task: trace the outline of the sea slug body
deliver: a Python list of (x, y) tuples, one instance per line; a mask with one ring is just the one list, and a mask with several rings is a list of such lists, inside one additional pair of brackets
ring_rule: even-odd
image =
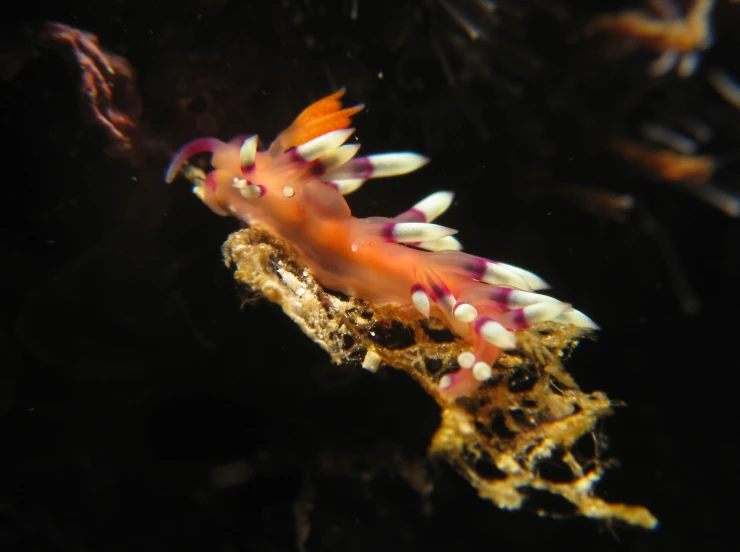
[(418, 154), (406, 152), (355, 157), (360, 145), (345, 143), (352, 136), (351, 117), (364, 107), (342, 108), (341, 90), (311, 105), (264, 151), (258, 151), (258, 136), (240, 137), (226, 143), (214, 138), (201, 138), (188, 143), (175, 154), (165, 177), (171, 183), (191, 156), (205, 152), (212, 153), (212, 168), (204, 182), (195, 186), (194, 191), (216, 214), (235, 217), (246, 224), (257, 223), (292, 245), (301, 260), (323, 286), (378, 304), (392, 304), (415, 309), (419, 317), (434, 316), (446, 322), (450, 330), (470, 344), (470, 350), (458, 355), (459, 369), (440, 378), (439, 389), (451, 399), (471, 393), (492, 376), (500, 350), (516, 347), (516, 331), (547, 321), (596, 330), (596, 323), (569, 305), (535, 291), (548, 287), (541, 278), (521, 268), (463, 253), (452, 229), (432, 223), (452, 203), (453, 193), (444, 191), (434, 193), (394, 218), (354, 218), (344, 196), (358, 189), (367, 179), (405, 174), (423, 167), (429, 160)]

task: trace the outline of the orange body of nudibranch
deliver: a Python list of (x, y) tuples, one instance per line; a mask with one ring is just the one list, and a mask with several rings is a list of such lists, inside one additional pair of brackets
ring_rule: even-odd
[(422, 317), (434, 315), (447, 322), (452, 331), (471, 343), (471, 350), (458, 356), (459, 371), (443, 376), (438, 385), (451, 398), (469, 393), (492, 376), (492, 368), (501, 349), (516, 346), (515, 331), (547, 320), (589, 328), (597, 327), (588, 317), (555, 299), (531, 291), (548, 287), (539, 277), (523, 269), (462, 253), (460, 244), (452, 235), (456, 231), (430, 223), (452, 204), (451, 192), (437, 192), (395, 218), (354, 218), (343, 196), (357, 189), (366, 179), (405, 174), (426, 165), (427, 159), (415, 153), (391, 153), (355, 158), (359, 145), (343, 145), (353, 132), (350, 117), (363, 107), (341, 109), (342, 90), (311, 105), (263, 152), (257, 152), (257, 136), (225, 143), (213, 138), (198, 139), (186, 145), (175, 155), (165, 179), (170, 183), (188, 158), (197, 153), (211, 152), (213, 169), (202, 184), (193, 191), (217, 214), (234, 216), (245, 223), (257, 222), (293, 245), (300, 258), (323, 286), (376, 303), (414, 306)]

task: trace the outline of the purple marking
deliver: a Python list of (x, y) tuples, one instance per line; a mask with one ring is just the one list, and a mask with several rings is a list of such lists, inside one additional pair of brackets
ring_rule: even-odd
[(513, 323), (517, 329), (523, 329), (529, 327), (529, 325), (526, 319), (525, 312), (523, 308), (519, 308), (511, 312)]
[(486, 323), (490, 321), (494, 321), (491, 318), (483, 316), (479, 316), (474, 322), (473, 324), (473, 328), (476, 334), (481, 335), (480, 328)]
[(495, 302), (497, 306), (504, 307), (510, 307), (510, 298), (514, 290), (510, 288), (497, 287), (493, 289), (490, 294), (490, 299)]
[(362, 157), (350, 161), (347, 165), (351, 172), (353, 178), (360, 178), (367, 179), (371, 177), (375, 171), (375, 169), (371, 161), (366, 157)]
[(398, 243), (394, 235), (394, 230), (397, 223), (386, 223), (388, 224), (383, 224), (380, 230), (380, 235), (385, 241), (389, 242)]
[(476, 279), (481, 279), (485, 273), (487, 269), (488, 261), (479, 257), (473, 257), (466, 260), (464, 267), (464, 269), (470, 273), (470, 277)]
[(310, 167), (311, 172), (312, 176), (319, 177), (326, 173), (326, 166), (322, 163), (320, 159), (318, 159), (311, 162)]
[(429, 295), (435, 303), (439, 304), (444, 302), (444, 300), (452, 296), (452, 294), (448, 287), (441, 281), (434, 282), (430, 282), (430, 286)]
[(415, 292), (420, 291), (424, 292), (424, 290), (421, 284), (416, 283), (411, 286), (411, 294), (413, 295)]
[(189, 158), (197, 154), (207, 152), (212, 153), (220, 146), (224, 143), (215, 138), (199, 138), (186, 144), (176, 153), (171, 162), (166, 173), (165, 180), (168, 183), (172, 182), (181, 168)]
[(415, 208), (411, 208), (401, 215), (405, 216), (409, 222), (427, 222), (427, 218), (424, 212), (420, 210)]
[(300, 163), (306, 161), (299, 153), (296, 147), (286, 152), (286, 154), (291, 162), (296, 163)]
[(433, 293), (434, 300), (436, 301), (443, 298), (447, 296), (446, 292), (445, 294), (445, 290), (441, 285), (434, 283), (431, 284), (431, 289)]

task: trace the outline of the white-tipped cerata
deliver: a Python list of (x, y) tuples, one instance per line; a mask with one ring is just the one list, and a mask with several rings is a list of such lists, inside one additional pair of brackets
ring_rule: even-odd
[(600, 328), (593, 320), (578, 310), (570, 308), (566, 310), (551, 320), (558, 323), (575, 325), (575, 326), (587, 329), (599, 330)]
[(509, 309), (518, 308), (539, 303), (548, 303), (546, 302), (560, 303), (560, 301), (552, 297), (522, 290), (504, 287), (496, 287), (486, 294), (487, 299), (491, 301), (499, 307)]
[(461, 368), (468, 369), (472, 368), (476, 361), (475, 355), (471, 352), (467, 351), (469, 352), (465, 352), (458, 354), (457, 361)]
[(499, 266), (507, 268), (522, 278), (528, 285), (530, 290), (536, 290), (549, 289), (550, 285), (536, 274), (516, 266), (503, 263), (498, 263)]
[(249, 199), (254, 199), (259, 198), (263, 195), (264, 189), (259, 186), (250, 184), (246, 184), (245, 186), (238, 188), (240, 193), (244, 198)]
[(375, 178), (402, 175), (412, 172), (422, 167), (428, 163), (429, 159), (421, 155), (410, 152), (405, 152), (401, 153), (392, 153), (380, 154), (366, 157), (365, 159), (370, 162), (373, 170), (371, 177)]
[(536, 303), (519, 309), (522, 319), (528, 325), (533, 325), (539, 323), (553, 320), (567, 309), (571, 308), (569, 304), (555, 301), (547, 301), (549, 302)]
[(446, 237), (431, 241), (424, 241), (420, 242), (415, 246), (432, 252), (448, 250), (457, 251), (463, 250), (461, 242), (451, 235)]
[(439, 191), (428, 196), (413, 206), (407, 213), (418, 213), (419, 218), (419, 222), (431, 222), (437, 218), (447, 210), (451, 205), (455, 195), (449, 191)]
[(526, 290), (531, 290), (532, 288), (522, 276), (505, 264), (494, 262), (486, 262), (485, 269), (481, 275), (480, 280), (489, 284), (510, 286)]
[(516, 344), (516, 337), (514, 332), (508, 330), (499, 323), (490, 319), (484, 319), (477, 329), (480, 336), (488, 342), (504, 349), (514, 348)]
[(250, 168), (254, 165), (256, 158), (258, 143), (258, 135), (254, 135), (244, 140), (239, 154), (240, 164), (242, 171), (248, 170)]
[(338, 180), (334, 180), (326, 181), (326, 184), (330, 185), (336, 189), (343, 195), (347, 195), (355, 191), (361, 187), (366, 180), (364, 179), (342, 179)]
[(264, 194), (265, 190), (262, 186), (250, 184), (246, 179), (240, 179), (234, 178), (232, 183), (232, 187), (238, 190), (242, 196), (248, 199), (252, 199), (262, 197)]
[(429, 297), (423, 290), (420, 286), (414, 285), (411, 292), (412, 302), (416, 308), (425, 318), (429, 317), (430, 311), (430, 301)]
[(318, 158), (326, 155), (340, 147), (354, 132), (353, 128), (343, 129), (330, 132), (316, 138), (296, 148), (296, 152), (304, 161), (312, 161)]
[(457, 232), (457, 230), (434, 224), (424, 223), (391, 223), (384, 226), (382, 233), (388, 240), (400, 243), (408, 243), (437, 240), (453, 234)]
[(428, 159), (421, 155), (410, 152), (390, 153), (374, 155), (355, 159), (335, 170), (331, 176), (332, 180), (338, 179), (371, 178), (388, 177), (406, 174), (418, 169), (428, 163)]
[(348, 163), (356, 154), (360, 147), (360, 144), (351, 144), (339, 147), (329, 153), (322, 156), (317, 159), (317, 162), (320, 163), (320, 173), (325, 174), (330, 172), (337, 168), (341, 167)]
[(440, 379), (439, 383), (439, 387), (440, 389), (444, 389), (449, 388), (452, 384), (453, 381), (451, 376), (447, 375), (445, 375)]
[(462, 302), (457, 302), (453, 308), (453, 314), (457, 320), (467, 323), (473, 322), (477, 318), (478, 314), (476, 308), (470, 304)]
[(480, 361), (481, 362), (476, 362), (472, 368), (472, 373), (474, 378), (478, 381), (485, 381), (491, 378), (492, 374), (492, 368), (487, 363)]

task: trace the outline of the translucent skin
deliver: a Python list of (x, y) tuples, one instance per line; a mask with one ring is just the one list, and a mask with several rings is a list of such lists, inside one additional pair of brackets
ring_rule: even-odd
[[(428, 252), (398, 243), (398, 221), (408, 221), (409, 217), (393, 219), (361, 219), (354, 217), (344, 197), (330, 179), (333, 171), (356, 167), (365, 178), (372, 177), (373, 157), (361, 158), (347, 165), (355, 146), (339, 146), (352, 131), (341, 133), (341, 142), (324, 145), (322, 141), (350, 126), (350, 116), (362, 108), (341, 109), (341, 91), (310, 105), (273, 143), (267, 151), (256, 152), (256, 138), (251, 145), (241, 138), (226, 144), (215, 139), (199, 139), (185, 146), (175, 157), (166, 178), (170, 182), (189, 156), (204, 151), (212, 152), (213, 171), (208, 174), (205, 184), (193, 190), (216, 213), (237, 218), (246, 224), (256, 222), (292, 245), (301, 260), (323, 286), (379, 304), (406, 306), (423, 317), (433, 315), (447, 322), (451, 330), (471, 344), (476, 364), (475, 370), (467, 362), (463, 368), (442, 378), (440, 388), (451, 398), (471, 393), (489, 377), (500, 350), (497, 344), (514, 336), (513, 331), (541, 321), (528, 319), (528, 311), (505, 304), (514, 297), (546, 306), (549, 318), (566, 323), (588, 319), (567, 305), (546, 297), (524, 291), (515, 296), (511, 285), (492, 285), (486, 269), (492, 262), (455, 251)], [(317, 139), (322, 143), (317, 159), (305, 152)], [(419, 166), (403, 167), (403, 159), (392, 174), (402, 174)], [(332, 165), (332, 158), (341, 150), (350, 156)], [(465, 302), (469, 317), (454, 309), (461, 302)], [(435, 236), (419, 238), (422, 246), (428, 238), (434, 244)], [(424, 221), (424, 214), (419, 211), (411, 216)], [(492, 328), (502, 335), (490, 336)], [(483, 328), (489, 319), (496, 322)]]

